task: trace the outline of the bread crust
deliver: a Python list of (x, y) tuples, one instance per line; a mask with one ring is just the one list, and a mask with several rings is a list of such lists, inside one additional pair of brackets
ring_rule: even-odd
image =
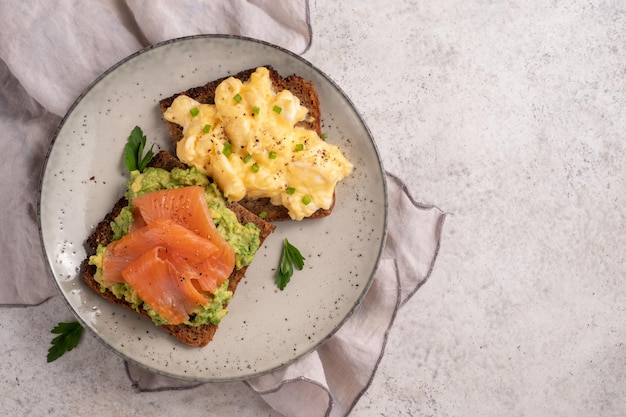
[[(202, 347), (207, 345), (213, 338), (219, 326), (212, 324), (206, 324), (198, 326), (192, 326), (184, 324), (177, 325), (161, 325), (160, 327), (182, 342), (192, 346)], [(112, 241), (113, 233), (110, 224), (128, 203), (125, 197), (122, 197), (96, 227), (91, 235), (87, 238), (86, 242), (93, 255), (99, 244), (106, 245)], [(81, 263), (82, 278), (86, 284), (107, 301), (134, 311), (150, 319), (147, 313), (142, 309), (138, 311), (132, 308), (131, 304), (122, 299), (118, 299), (113, 293), (108, 290), (102, 292), (100, 285), (95, 279), (96, 267), (89, 264), (89, 256)], [(262, 219), (237, 203), (227, 202), (227, 207), (234, 211), (240, 223), (244, 224), (250, 222), (254, 223), (260, 230), (260, 239), (261, 243), (274, 231), (275, 226)], [(162, 168), (170, 171), (175, 168), (189, 168), (168, 151), (160, 151), (152, 159), (148, 166)], [(240, 281), (246, 274), (247, 266), (233, 272), (229, 277), (229, 289), (234, 294)]]
[[(287, 89), (298, 98), (303, 106), (307, 107), (310, 117), (297, 125), (313, 130), (321, 137), (321, 111), (319, 98), (312, 82), (294, 74), (288, 76), (284, 79), (272, 66), (267, 65), (273, 89), (277, 92)], [(214, 104), (216, 87), (230, 76), (226, 76), (209, 82), (204, 85), (191, 88), (160, 100), (159, 105), (163, 113), (171, 106), (176, 97), (180, 95), (185, 95), (203, 104)], [(253, 213), (257, 214), (266, 213), (266, 221), (280, 221), (291, 220), (287, 209), (283, 206), (272, 205), (269, 198), (251, 199), (245, 198), (237, 202)], [(181, 126), (175, 123), (166, 121), (167, 127), (174, 146), (183, 138), (183, 130)], [(334, 195), (332, 203), (328, 209), (320, 209), (307, 218), (313, 219), (329, 216), (333, 210), (336, 199)], [(245, 83), (257, 69), (252, 68), (240, 72), (231, 76)]]

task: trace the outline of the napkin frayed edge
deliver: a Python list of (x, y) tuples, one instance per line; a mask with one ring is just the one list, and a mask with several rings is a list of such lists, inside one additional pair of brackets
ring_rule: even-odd
[(53, 298), (57, 296), (59, 294), (55, 294), (55, 295), (50, 296), (37, 303), (29, 304), (0, 304), (0, 308), (19, 308), (36, 307), (42, 305)]
[[(441, 211), (441, 216), (438, 222), (437, 227), (436, 245), (433, 257), (427, 273), (422, 281), (418, 283), (414, 289), (407, 295), (405, 299), (401, 301), (398, 307), (404, 306), (414, 295), (429, 279), (433, 271), (439, 253), (444, 222), (448, 213), (435, 205), (428, 205), (420, 203), (414, 199), (405, 183), (396, 175), (386, 171), (387, 177), (392, 179), (400, 188), (404, 195), (406, 195), (411, 203), (417, 208), (425, 210), (435, 209)], [(397, 277), (398, 281), (399, 289), (400, 291), (402, 286), (401, 280)], [(394, 260), (394, 265), (396, 265)]]
[(305, 19), (309, 36), (308, 37), (308, 41), (303, 51), (298, 54), (301, 55), (305, 53), (309, 50), (312, 45), (313, 39), (313, 30), (311, 22), (310, 7), (310, 2), (311, 1), (307, 0), (305, 2)]
[(207, 384), (206, 382), (201, 382), (191, 385), (178, 387), (170, 386), (166, 386), (155, 388), (141, 388), (140, 383), (140, 379), (134, 379), (131, 374), (128, 361), (124, 361), (124, 366), (126, 374), (128, 378), (131, 382), (131, 387), (135, 393), (152, 393), (166, 391), (174, 391), (189, 390), (197, 388)]
[(334, 406), (334, 399), (332, 394), (329, 389), (319, 382), (307, 377), (302, 376), (297, 378), (293, 378), (283, 381), (275, 387), (269, 390), (263, 391), (256, 391), (247, 381), (243, 381), (245, 386), (246, 386), (254, 393), (261, 396), (270, 394), (278, 392), (284, 386), (296, 382), (305, 382), (314, 385), (323, 390), (326, 394), (328, 398), (328, 406), (324, 415), (326, 417), (330, 415)]

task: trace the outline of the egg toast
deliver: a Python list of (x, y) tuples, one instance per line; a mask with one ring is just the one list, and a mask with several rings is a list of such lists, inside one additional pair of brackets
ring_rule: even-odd
[[(290, 75), (283, 78), (272, 66), (267, 66), (273, 90), (278, 93), (283, 90), (288, 90), (300, 100), (301, 105), (307, 108), (309, 117), (297, 123), (297, 126), (312, 130), (322, 137), (322, 131), (320, 102), (313, 83), (297, 75)], [(226, 77), (211, 81), (206, 84), (183, 91), (159, 101), (161, 111), (164, 115), (178, 96), (185, 95), (202, 104), (215, 104), (216, 90), (220, 84), (231, 76)], [(262, 214), (267, 221), (282, 221), (291, 219), (288, 209), (281, 205), (275, 205), (266, 197), (256, 199), (245, 197), (237, 202), (256, 215)], [(170, 136), (174, 145), (183, 139), (183, 129), (180, 125), (170, 121), (166, 121)], [(328, 208), (320, 208), (307, 218), (319, 218), (331, 215), (337, 197), (333, 191), (332, 201)], [(244, 82), (250, 79), (256, 68), (251, 68), (238, 73), (232, 76)]]
[[(159, 326), (183, 343), (193, 346), (205, 346), (211, 341), (218, 327), (218, 324), (209, 324), (193, 325), (182, 323), (174, 325), (164, 324)], [(99, 245), (105, 246), (113, 240), (114, 232), (111, 225), (113, 221), (128, 204), (126, 197), (122, 197), (100, 223), (96, 227), (94, 231), (88, 238), (86, 243), (90, 250), (95, 253)], [(136, 309), (127, 301), (123, 298), (119, 298), (108, 289), (103, 291), (101, 285), (96, 279), (96, 266), (90, 264), (89, 257), (81, 264), (82, 276), (87, 285), (109, 302), (128, 308), (150, 318), (147, 312), (142, 309)], [(260, 230), (259, 237), (261, 245), (270, 233), (271, 234), (275, 227), (251, 212), (240, 204), (226, 201), (227, 208), (234, 212), (240, 224), (252, 223)], [(175, 168), (185, 169), (189, 168), (168, 151), (161, 151), (153, 157), (148, 166), (171, 171)], [(239, 269), (234, 269), (228, 278), (228, 290), (234, 293), (238, 285), (246, 273), (247, 265)]]

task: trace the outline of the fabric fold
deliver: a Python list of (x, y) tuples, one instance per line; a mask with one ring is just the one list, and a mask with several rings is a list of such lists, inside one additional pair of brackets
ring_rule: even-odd
[(0, 233), (3, 237), (0, 241), (0, 283), (2, 287), (0, 294), (0, 306), (22, 306), (39, 304), (50, 297), (58, 294), (44, 261), (38, 228), (37, 209), (39, 173), (43, 164), (49, 141), (60, 119), (42, 108), (17, 81), (3, 61), (0, 61), (0, 100), (3, 104), (0, 108), (0, 129), (3, 133), (3, 151), (0, 155), (0, 202), (2, 209), (11, 214), (0, 223)]
[[(432, 271), (438, 253), (445, 214), (439, 207), (420, 204), (412, 197), (404, 183), (397, 176), (388, 173), (387, 178), (390, 189), (394, 189), (402, 192), (390, 192), (388, 196), (388, 202), (392, 216), (397, 216), (395, 221), (389, 223), (385, 252), (398, 259), (398, 272), (400, 279), (401, 298), (400, 305), (406, 303), (411, 297), (426, 281)], [(421, 256), (427, 253), (431, 256)]]
[(137, 0), (118, 1), (108, 0), (96, 0), (88, 2), (70, 2), (59, 0), (44, 1), (0, 2), (0, 25), (4, 33), (0, 40), (0, 56), (31, 97), (53, 114), (63, 116), (76, 98), (103, 72), (124, 58), (151, 44), (175, 38), (203, 34), (227, 34), (251, 37), (275, 44), (296, 53), (302, 53), (310, 46), (311, 38), (307, 1), (240, 0), (203, 2), (188, 0), (173, 2), (162, 0), (147, 1)]
[(126, 56), (140, 49), (142, 45), (138, 41), (122, 23), (122, 15), (114, 2), (95, 1), (91, 2), (70, 2), (54, 0), (43, 2), (27, 1), (14, 3), (0, 2), (0, 25), (3, 29), (3, 35), (0, 39), (0, 56), (31, 97), (52, 113), (61, 116), (65, 114), (78, 95), (106, 69)]
[(226, 34), (245, 36), (263, 40), (286, 48), (300, 54), (308, 49), (311, 39), (311, 33), (308, 14), (308, 2), (304, 1), (244, 0), (201, 2), (194, 0), (184, 0), (176, 2), (176, 7), (172, 7), (172, 2), (165, 0), (128, 0), (127, 4), (143, 34), (150, 43), (156, 43), (171, 39), (199, 33)]

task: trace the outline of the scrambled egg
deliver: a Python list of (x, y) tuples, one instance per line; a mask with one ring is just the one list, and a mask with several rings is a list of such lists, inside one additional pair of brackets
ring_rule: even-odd
[(336, 184), (351, 173), (353, 166), (335, 145), (327, 143), (314, 131), (295, 125), (308, 117), (308, 109), (300, 104), (300, 100), (287, 90), (274, 93), (268, 70), (260, 66), (245, 83), (232, 77), (225, 80), (216, 88), (215, 105), (202, 104), (185, 95), (178, 96), (164, 114), (165, 120), (182, 125), (184, 138), (177, 144), (177, 155), (180, 160), (212, 177), (227, 198), (236, 202), (245, 197), (254, 199), (268, 197), (274, 205), (282, 205), (287, 208), (292, 219), (300, 220), (311, 215), (320, 208), (328, 209), (332, 204)]

